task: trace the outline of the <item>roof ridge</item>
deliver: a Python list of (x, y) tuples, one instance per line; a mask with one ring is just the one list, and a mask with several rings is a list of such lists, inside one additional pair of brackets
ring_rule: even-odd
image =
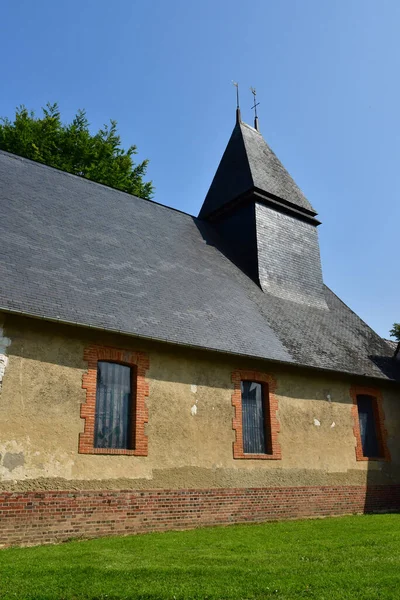
[(201, 208), (199, 214), (199, 218), (206, 218), (211, 214), (234, 199), (254, 188), (254, 178), (251, 170), (249, 158), (245, 143), (242, 127), (242, 121), (236, 122), (221, 158)]
[[(251, 180), (253, 185), (254, 188), (255, 186), (255, 180), (251, 166), (244, 136), (240, 125), (244, 125), (249, 128), (252, 129), (250, 126), (243, 122), (240, 122), (236, 124), (239, 126), (243, 144), (245, 151), (245, 156), (247, 164), (248, 169), (250, 173)], [(258, 133), (257, 130), (253, 129)]]
[(152, 199), (145, 199), (114, 187), (89, 179), (83, 176), (77, 175), (56, 167), (13, 153), (0, 149), (0, 155), (4, 155), (12, 159), (30, 163), (39, 167), (52, 170), (68, 177), (75, 178), (88, 184), (96, 186), (100, 186), (107, 189), (136, 199), (145, 202), (149, 202), (163, 208), (177, 212), (192, 218), (196, 218), (194, 215), (173, 207), (163, 204)]
[[(289, 202), (301, 210), (311, 211), (315, 216), (317, 213), (293, 177), (277, 155), (259, 131), (245, 123), (241, 123), (247, 128), (243, 138), (249, 162), (252, 177), (255, 186), (268, 192), (285, 201)], [(274, 191), (270, 186), (274, 186), (279, 181), (278, 188)], [(268, 172), (264, 169), (268, 163)]]

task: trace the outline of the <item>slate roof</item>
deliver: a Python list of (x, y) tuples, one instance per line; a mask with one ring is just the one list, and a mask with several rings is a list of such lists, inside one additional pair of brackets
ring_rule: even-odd
[(0, 310), (16, 312), (180, 344), (294, 364), (389, 379), (400, 378), (390, 345), (377, 335), (326, 287), (325, 294), (329, 310), (316, 309), (280, 299), (265, 293), (217, 249), (219, 241), (211, 224), (150, 201), (146, 201), (40, 164), (0, 151), (0, 233), (2, 257), (0, 263)]
[(399, 342), (385, 338), (384, 337), (385, 342), (387, 342), (390, 346), (392, 349), (394, 354), (397, 350), (399, 345)]
[(399, 342), (392, 340), (384, 340), (388, 342), (389, 342), (394, 354), (394, 357), (398, 360), (400, 360), (400, 340)]
[(220, 208), (251, 190), (259, 190), (270, 196), (283, 200), (284, 204), (299, 209), (307, 214), (313, 215), (317, 214), (302, 192), (258, 131), (245, 123), (238, 121), (235, 126), (198, 217), (205, 218)]

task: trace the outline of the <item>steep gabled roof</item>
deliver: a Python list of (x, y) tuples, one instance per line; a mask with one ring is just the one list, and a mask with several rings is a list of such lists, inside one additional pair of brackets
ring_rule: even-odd
[(398, 360), (400, 360), (400, 342), (392, 340), (386, 339), (385, 338), (385, 342), (388, 343), (391, 348), (393, 352), (393, 356)]
[(260, 132), (239, 120), (235, 126), (211, 185), (199, 214), (199, 218), (206, 218), (224, 206), (253, 190), (260, 191), (266, 195), (282, 201), (285, 206), (290, 206), (309, 215), (316, 215), (316, 212), (277, 157), (265, 141)]
[(392, 349), (394, 354), (395, 354), (398, 348), (399, 344), (399, 342), (390, 339), (384, 338), (386, 343), (388, 343)]
[(388, 379), (400, 379), (399, 362), (392, 359), (392, 349), (328, 289), (324, 291), (329, 310), (299, 304), (267, 294), (219, 251), (219, 240), (212, 225), (191, 216), (4, 152), (0, 152), (0, 237), (2, 244), (0, 267), (0, 310), (18, 313), (168, 342), (299, 365)]

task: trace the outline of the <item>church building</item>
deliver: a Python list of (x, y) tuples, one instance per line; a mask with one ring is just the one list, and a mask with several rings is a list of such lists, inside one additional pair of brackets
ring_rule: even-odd
[(319, 250), (317, 213), (260, 134), (257, 119), (253, 127), (243, 122), (238, 109), (236, 123), (198, 217), (105, 186), (5, 152), (0, 152), (0, 234), (2, 254), (0, 264), (0, 545), (49, 543), (70, 539), (234, 523), (393, 510), (400, 510), (400, 362), (391, 343), (381, 338), (324, 284)]

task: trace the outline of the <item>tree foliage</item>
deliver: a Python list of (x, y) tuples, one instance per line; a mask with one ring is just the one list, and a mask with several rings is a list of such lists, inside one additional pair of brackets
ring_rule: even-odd
[(93, 135), (89, 130), (89, 123), (84, 110), (79, 110), (70, 124), (62, 124), (58, 104), (46, 104), (41, 117), (36, 117), (33, 111), (29, 112), (23, 105), (16, 109), (14, 121), (4, 118), (0, 119), (0, 149), (46, 164), (149, 200), (153, 193), (152, 182), (144, 182), (148, 160), (135, 164), (132, 157), (138, 152), (136, 146), (132, 145), (126, 151), (121, 148), (121, 139), (117, 132), (117, 123), (113, 120)]
[(399, 343), (400, 341), (400, 323), (395, 323), (390, 331), (390, 334), (393, 338), (394, 336)]

